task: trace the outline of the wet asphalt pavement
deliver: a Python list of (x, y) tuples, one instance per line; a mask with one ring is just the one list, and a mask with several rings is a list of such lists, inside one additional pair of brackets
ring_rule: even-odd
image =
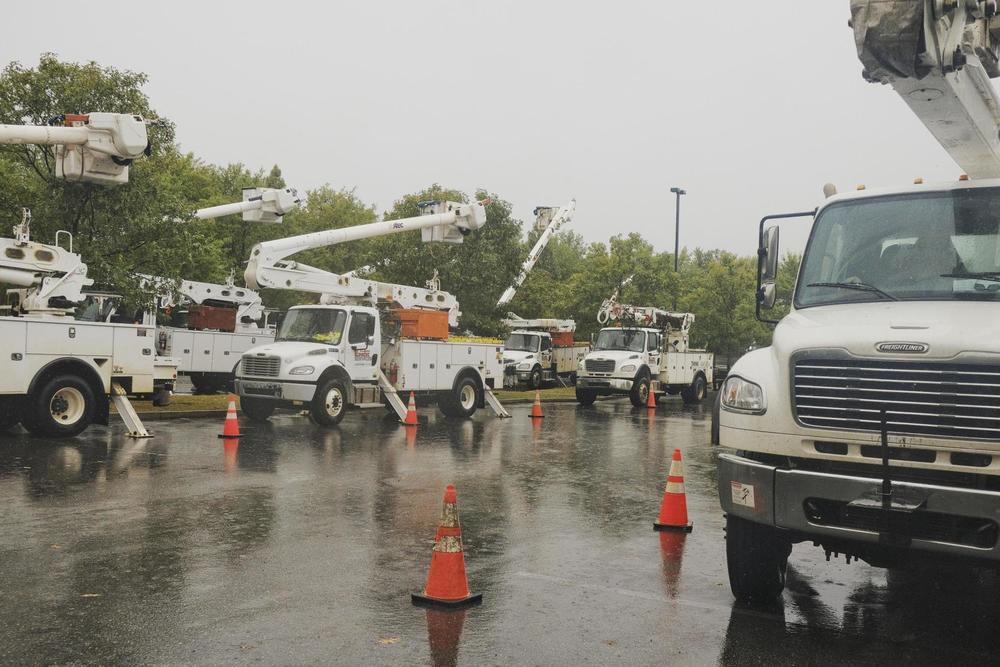
[[(714, 453), (709, 443), (709, 403), (692, 409), (671, 399), (652, 417), (624, 402), (601, 402), (587, 410), (571, 404), (548, 405), (543, 423), (533, 428), (526, 405), (512, 407), (513, 419), (501, 421), (481, 413), (469, 422), (431, 416), (412, 436), (378, 412), (351, 413), (338, 428), (323, 429), (298, 416), (280, 416), (264, 427), (245, 423), (238, 445), (217, 439), (222, 423), (201, 419), (151, 423), (154, 440), (128, 441), (121, 427), (95, 428), (71, 441), (43, 442), (23, 434), (0, 438), (0, 597), (0, 663), (521, 664), (830, 664), (978, 662), (997, 660), (1000, 581), (994, 573), (887, 572), (859, 563), (826, 563), (821, 549), (796, 545), (783, 604), (770, 610), (735, 607), (726, 576), (722, 518), (715, 492)], [(485, 594), (483, 605), (456, 614), (413, 607), (408, 596), (424, 584), (445, 484), (456, 484), (471, 589)], [(687, 502), (695, 530), (687, 536), (652, 531), (674, 446), (685, 453)]]

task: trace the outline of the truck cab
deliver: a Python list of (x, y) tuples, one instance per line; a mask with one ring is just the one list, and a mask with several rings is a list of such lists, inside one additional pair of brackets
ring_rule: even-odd
[(660, 331), (654, 328), (607, 327), (600, 330), (595, 340), (592, 350), (580, 363), (577, 375), (577, 399), (582, 404), (588, 405), (593, 403), (597, 396), (627, 393), (635, 407), (645, 407), (651, 382), (660, 372), (662, 339)]
[(503, 360), (504, 368), (504, 385), (513, 387), (518, 384), (525, 384), (532, 389), (540, 388), (545, 377), (544, 372), (553, 367), (553, 343), (551, 334), (547, 332), (520, 330), (510, 332), (504, 344)]
[(374, 307), (358, 306), (309, 305), (292, 307), (287, 313), (276, 333), (275, 342), (252, 348), (244, 353), (237, 368), (235, 386), (241, 398), (241, 408), (251, 419), (264, 420), (278, 407), (309, 406), (313, 418), (320, 423), (331, 424), (339, 422), (347, 405), (358, 401), (354, 394), (367, 388), (374, 393), (378, 380), (381, 334), (379, 313)]
[(718, 483), (721, 505), (727, 516), (727, 555), (730, 583), (737, 598), (749, 601), (775, 599), (781, 592), (792, 543), (810, 541), (827, 551), (887, 568), (918, 559), (945, 559), (998, 564), (1000, 556), (1000, 179), (832, 195), (816, 212), (770, 216), (761, 221), (758, 305), (763, 312), (775, 305), (779, 219), (798, 215), (814, 221), (787, 314), (776, 323), (772, 344), (747, 353), (732, 366), (721, 390), (717, 415)]

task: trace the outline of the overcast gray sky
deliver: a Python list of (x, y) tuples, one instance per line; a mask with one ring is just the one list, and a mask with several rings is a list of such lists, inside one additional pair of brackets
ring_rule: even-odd
[(813, 208), (827, 180), (844, 187), (907, 184), (917, 175), (930, 180), (952, 180), (960, 171), (889, 88), (864, 83), (848, 26), (849, 0), (741, 2), (620, 1), (615, 3), (476, 0), (370, 0), (350, 2), (173, 2), (6, 3), (0, 60), (35, 64), (41, 52), (146, 72), (153, 106), (174, 122), (183, 148), (215, 163), (242, 162), (254, 168), (279, 163), (290, 185), (308, 189), (325, 184), (349, 188), (384, 212), (396, 197), (436, 182), (470, 192), (482, 186), (513, 202), (516, 216), (529, 221), (534, 205), (579, 201), (572, 227), (588, 240), (605, 240), (613, 233), (639, 231), (659, 249), (672, 248), (674, 204), (668, 188), (676, 184), (689, 190), (682, 203), (681, 246), (754, 251), (757, 220), (766, 213)]

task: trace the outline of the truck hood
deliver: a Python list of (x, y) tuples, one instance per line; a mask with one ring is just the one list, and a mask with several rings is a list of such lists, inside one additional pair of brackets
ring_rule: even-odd
[(509, 350), (505, 349), (503, 353), (503, 359), (505, 363), (513, 362), (518, 363), (527, 359), (530, 355), (533, 359), (537, 359), (537, 353), (517, 350)]
[(641, 353), (632, 351), (610, 350), (602, 350), (588, 353), (585, 357), (586, 360), (614, 360), (618, 364), (634, 357), (637, 362), (641, 363)]
[(254, 356), (258, 355), (269, 356), (276, 356), (281, 357), (284, 361), (288, 361), (306, 356), (311, 352), (320, 350), (325, 353), (328, 351), (335, 351), (337, 348), (320, 343), (316, 343), (293, 341), (283, 341), (285, 342), (272, 343), (252, 348), (243, 353), (243, 356)]
[[(862, 357), (882, 356), (909, 359), (927, 358), (946, 359), (963, 352), (1000, 354), (1000, 303), (982, 302), (886, 302), (821, 306), (794, 311), (776, 326), (773, 345), (780, 358), (799, 349), (820, 348), (838, 348)], [(926, 352), (877, 349), (880, 343), (910, 343), (926, 346)]]

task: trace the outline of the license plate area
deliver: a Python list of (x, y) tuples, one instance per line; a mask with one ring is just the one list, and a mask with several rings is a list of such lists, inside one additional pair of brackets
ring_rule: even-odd
[(258, 396), (267, 396), (277, 398), (281, 398), (282, 394), (281, 386), (277, 384), (263, 383), (243, 383), (243, 389), (246, 394)]

